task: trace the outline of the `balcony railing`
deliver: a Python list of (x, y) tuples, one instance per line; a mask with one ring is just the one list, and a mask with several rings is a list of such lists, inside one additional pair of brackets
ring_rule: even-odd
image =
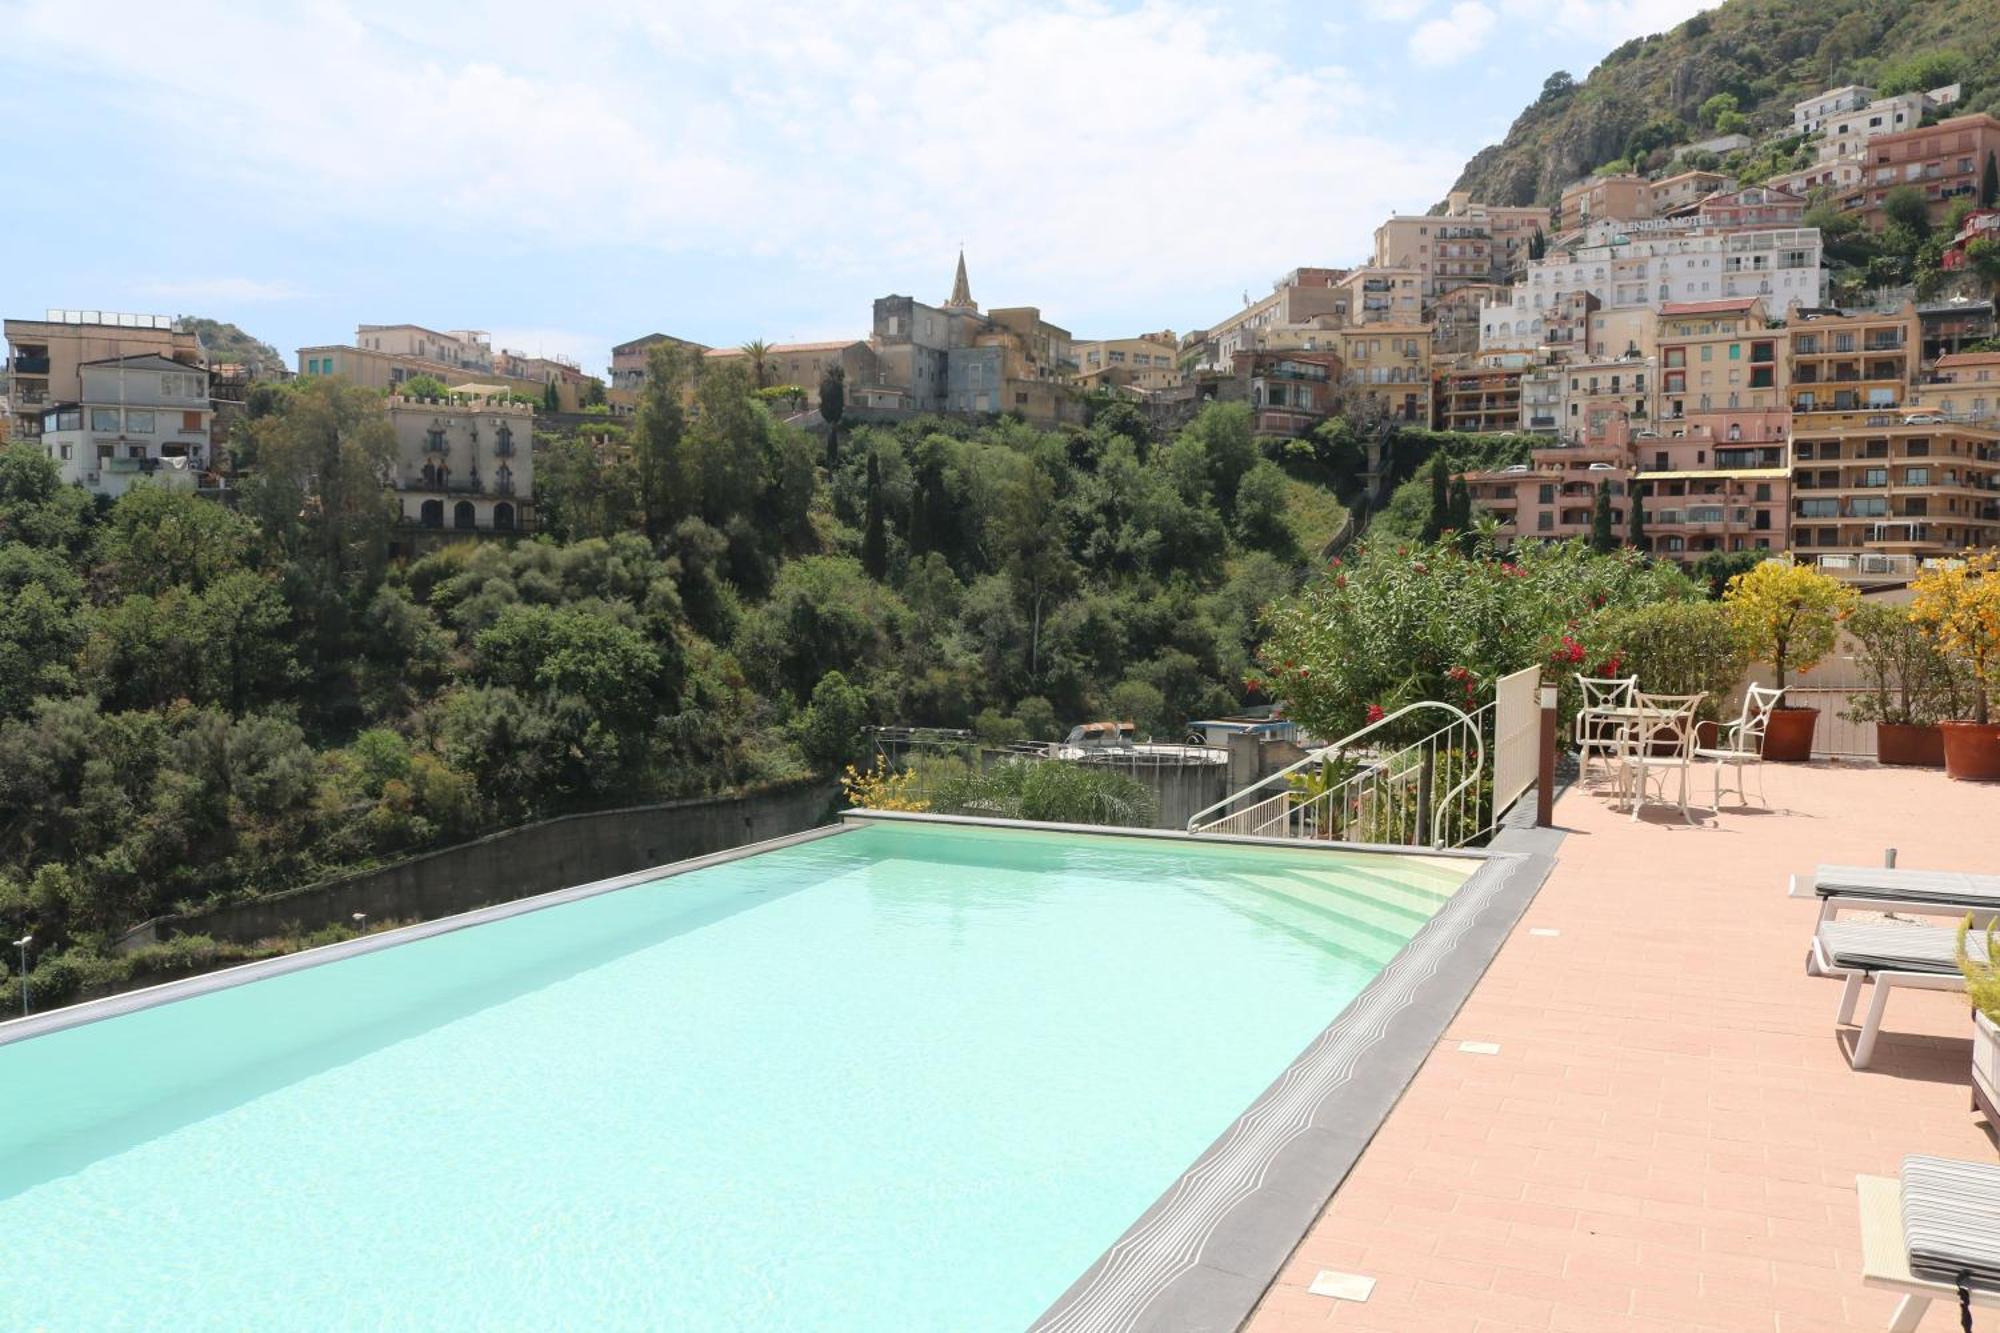
[(38, 356), (20, 355), (13, 358), (9, 364), (12, 371), (17, 374), (36, 375), (46, 375), (50, 373), (50, 357), (46, 355)]

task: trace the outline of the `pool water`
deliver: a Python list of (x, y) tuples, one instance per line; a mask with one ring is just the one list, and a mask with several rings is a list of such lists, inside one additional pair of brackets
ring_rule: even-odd
[(11, 1261), (0, 1289), (0, 1326), (63, 1328), (599, 1327), (733, 1329), (1021, 1329), (1063, 1292), (1354, 997), (1463, 880), (1472, 862), (920, 824), (865, 824), (828, 837), (0, 1047), (0, 1233)]

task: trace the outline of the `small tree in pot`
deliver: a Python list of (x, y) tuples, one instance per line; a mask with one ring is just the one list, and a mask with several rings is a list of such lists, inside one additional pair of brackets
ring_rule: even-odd
[[(1822, 661), (1835, 645), (1840, 621), (1858, 601), (1852, 588), (1810, 566), (1799, 564), (1788, 557), (1769, 560), (1731, 578), (1722, 599), (1743, 646), (1754, 659), (1772, 663), (1775, 685), (1783, 691), (1794, 674), (1803, 674)], [(1769, 718), (1762, 756), (1773, 761), (1800, 762), (1809, 758), (1818, 709), (1786, 707), (1782, 702)]]
[(1990, 694), (2000, 687), (2000, 553), (1986, 551), (1957, 563), (1929, 568), (1914, 583), (1910, 616), (1937, 647), (1966, 673), (1973, 719), (1941, 721), (1943, 736), (1947, 775), (1964, 780), (2000, 781), (2000, 726), (1990, 720)]
[(1941, 767), (1944, 763), (1943, 739), (1937, 723), (1958, 716), (1963, 704), (1962, 674), (1911, 618), (1905, 607), (1876, 604), (1859, 605), (1847, 619), (1847, 629), (1859, 646), (1858, 660), (1869, 685), (1866, 693), (1856, 695), (1842, 715), (1850, 721), (1875, 724), (1877, 757), (1884, 764)]

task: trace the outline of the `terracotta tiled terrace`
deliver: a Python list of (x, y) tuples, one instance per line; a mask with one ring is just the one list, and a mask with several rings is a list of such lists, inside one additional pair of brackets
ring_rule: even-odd
[[(1573, 787), (1556, 805), (1555, 823), (1569, 831), (1548, 881), (1366, 1152), (1319, 1217), (1246, 1327), (1264, 1333), (1316, 1328), (1452, 1333), (1764, 1330), (1780, 1333), (1887, 1328), (1896, 1297), (1861, 1287), (1856, 1173), (1894, 1176), (1909, 1151), (1992, 1162), (1996, 1144), (1969, 1106), (1970, 1019), (1962, 996), (1901, 990), (1893, 997), (1872, 1067), (1857, 1073), (1846, 1059), (1853, 1031), (1835, 1028), (1839, 983), (1804, 973), (1816, 907), (1784, 896), (1786, 875), (1823, 863), (1876, 864), (1891, 845), (1905, 867), (2000, 869), (2000, 791), (1921, 770), (1765, 765), (1770, 814), (1733, 807), (1691, 829), (1676, 810), (1650, 806), (1636, 824), (1593, 791)], [(1307, 1291), (1322, 1268), (1375, 1278), (1371, 1299), (1347, 1303)], [(1922, 1327), (1957, 1329), (1957, 1310), (1938, 1302)], [(1498, 1044), (1497, 1055), (1462, 1052), (1460, 1041)], [(1979, 1311), (1977, 1329), (2000, 1330), (2000, 1314)]]

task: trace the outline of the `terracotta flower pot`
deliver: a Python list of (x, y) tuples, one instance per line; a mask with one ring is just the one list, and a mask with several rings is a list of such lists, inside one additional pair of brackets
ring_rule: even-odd
[(1702, 720), (1697, 723), (1696, 732), (1696, 743), (1699, 748), (1711, 749), (1718, 748), (1720, 727), (1716, 721)]
[(1780, 707), (1770, 713), (1765, 732), (1762, 751), (1763, 759), (1775, 762), (1805, 762), (1810, 759), (1813, 738), (1819, 713), (1817, 708)]
[(1960, 721), (1939, 723), (1943, 739), (1944, 763), (1948, 776), (1957, 780), (2000, 782), (2000, 724), (1984, 724)]
[(1885, 765), (1940, 767), (1945, 763), (1943, 735), (1937, 726), (1923, 725), (1878, 723), (1876, 727), (1877, 755), (1879, 762)]

